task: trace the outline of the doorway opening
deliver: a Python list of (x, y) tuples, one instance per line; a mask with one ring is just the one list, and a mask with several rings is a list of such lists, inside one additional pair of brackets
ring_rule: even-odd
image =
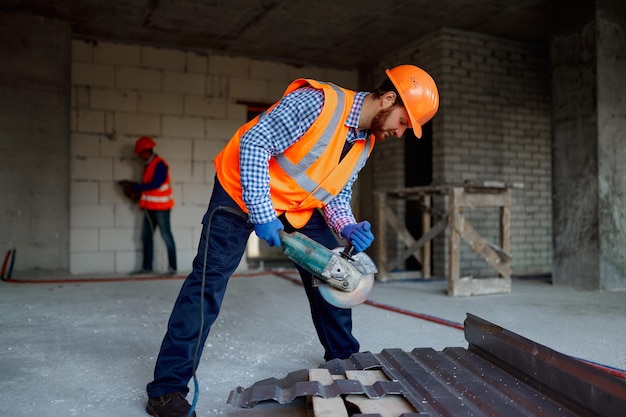
[[(407, 130), (404, 135), (405, 159), (405, 177), (404, 179), (405, 187), (422, 186), (426, 186), (432, 184), (432, 123), (428, 122), (422, 128), (422, 137), (419, 139), (414, 135), (412, 130)], [(411, 235), (418, 239), (423, 233), (423, 229), (421, 212), (418, 201), (405, 200), (405, 224)], [(421, 270), (421, 263), (411, 255), (405, 262), (405, 268), (408, 270)]]

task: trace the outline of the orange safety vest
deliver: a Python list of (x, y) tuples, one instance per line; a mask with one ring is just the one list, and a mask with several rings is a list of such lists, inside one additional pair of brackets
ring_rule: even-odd
[[(174, 202), (169, 173), (169, 168), (168, 170), (165, 182), (157, 189), (146, 191), (142, 191), (140, 199), (140, 207), (150, 210), (169, 210), (174, 206)], [(145, 168), (143, 175), (143, 183), (147, 183), (151, 181), (153, 177), (156, 165), (160, 162), (163, 162), (167, 167), (167, 163), (159, 156), (155, 155)]]
[[(333, 84), (306, 79), (298, 79), (289, 85), (284, 96), (301, 87), (308, 86), (323, 90), (324, 94), (324, 106), (318, 118), (299, 140), (280, 154), (271, 157), (269, 162), (270, 192), (272, 203), (277, 215), (285, 214), (289, 222), (296, 228), (302, 227), (307, 223), (315, 209), (323, 207), (336, 197), (350, 179), (369, 156), (374, 146), (374, 137), (370, 136), (367, 140), (358, 140), (340, 162), (341, 155), (350, 128), (345, 125), (354, 100), (354, 91), (344, 89)], [(241, 137), (278, 104), (277, 102), (269, 109), (241, 127), (215, 159), (214, 163), (218, 179), (225, 190), (237, 203), (244, 212), (248, 212), (242, 197), (239, 150)]]

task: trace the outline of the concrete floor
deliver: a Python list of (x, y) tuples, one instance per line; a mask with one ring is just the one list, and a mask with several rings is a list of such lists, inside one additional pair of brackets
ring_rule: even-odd
[[(172, 304), (182, 283), (181, 279), (116, 282), (0, 283), (0, 368), (1, 416), (71, 417), (145, 416), (145, 384), (149, 381)], [(198, 416), (257, 416), (270, 407), (272, 416), (289, 415), (288, 407), (273, 403), (244, 410), (226, 404), (229, 392), (239, 386), (248, 387), (260, 380), (271, 377), (281, 378), (291, 371), (318, 367), (323, 361), (323, 352), (315, 335), (303, 289), (289, 280), (266, 271), (259, 273), (238, 275), (231, 279), (221, 315), (212, 330), (198, 371), (200, 394), (197, 406)], [(626, 369), (626, 292), (585, 292), (555, 287), (544, 280), (514, 280), (511, 294), (453, 298), (445, 295), (446, 282), (440, 280), (431, 282), (401, 281), (375, 284), (370, 300), (462, 324), (468, 312), (563, 353), (619, 369)], [(377, 353), (386, 348), (432, 347), (437, 350), (450, 346), (468, 347), (463, 332), (453, 327), (363, 304), (354, 309), (354, 331), (364, 350)], [(296, 277), (295, 271), (288, 270), (290, 276)]]

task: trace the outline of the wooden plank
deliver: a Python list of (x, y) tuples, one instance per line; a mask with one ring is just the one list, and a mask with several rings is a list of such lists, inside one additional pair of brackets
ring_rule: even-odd
[[(456, 229), (462, 238), (471, 246), (472, 250), (484, 259), (484, 260), (504, 277), (510, 277), (511, 273), (510, 262), (502, 260), (498, 253), (491, 248), (489, 243), (473, 228), (469, 222), (463, 219), (459, 225), (459, 229)], [(463, 217), (462, 215), (458, 215), (458, 217)]]
[(496, 194), (474, 193), (465, 192), (464, 194), (462, 202), (459, 203), (461, 207), (471, 208), (494, 207), (499, 207), (504, 205), (506, 201), (506, 197), (503, 192), (499, 192)]
[[(493, 244), (484, 239), (471, 225), (460, 212), (462, 208), (460, 204), (464, 198), (465, 190), (458, 188), (453, 188), (450, 193), (449, 204), (450, 224), (449, 254), (450, 258), (449, 270), (448, 295), (455, 296), (464, 296), (510, 292), (511, 286), (510, 277), (511, 273), (510, 264), (510, 256), (501, 250), (497, 251), (492, 248)], [(473, 251), (480, 255), (487, 263), (499, 272), (503, 278), (484, 278), (480, 279), (466, 278), (460, 278), (459, 257), (459, 250), (460, 238), (469, 243)], [(504, 200), (505, 205), (507, 200)]]
[(386, 237), (387, 223), (384, 214), (384, 209), (386, 206), (386, 194), (383, 192), (379, 192), (375, 194), (375, 201), (377, 216), (377, 235), (378, 239), (375, 240), (377, 258), (375, 261), (379, 270), (378, 279), (382, 281), (387, 280), (387, 254)]
[(511, 211), (511, 198), (510, 193), (511, 192), (507, 191), (504, 206), (500, 208), (500, 243), (503, 251), (510, 254), (511, 250), (510, 245), (510, 233)]
[(398, 417), (406, 413), (415, 413), (415, 410), (402, 395), (394, 395), (385, 397), (378, 399), (370, 399), (365, 396), (355, 395), (348, 395), (346, 398), (346, 402), (350, 403), (357, 407), (361, 414), (370, 414), (374, 415), (378, 414), (382, 417)]
[[(316, 417), (349, 417), (343, 400), (341, 397), (331, 398), (323, 398), (316, 396), (312, 396), (311, 401), (312, 402), (313, 414)], [(325, 385), (329, 385), (333, 384), (334, 380), (328, 369), (309, 369), (309, 381), (318, 381)]]
[[(405, 225), (398, 217), (389, 206), (385, 206), (385, 214), (387, 222), (392, 226), (394, 230), (398, 235), (402, 242), (407, 246), (411, 246), (415, 241), (415, 240)], [(419, 250), (412, 254), (421, 262), (421, 254)], [(393, 269), (388, 267), (387, 269)]]
[[(384, 397), (375, 399), (371, 399), (364, 395), (347, 395), (346, 402), (353, 404), (358, 407), (361, 414), (380, 414), (381, 417), (398, 417), (404, 413), (415, 413), (416, 411), (406, 399), (400, 395), (388, 395)], [(389, 380), (381, 370), (370, 370), (356, 371), (346, 370), (346, 378), (359, 381), (364, 385), (372, 385), (377, 381), (384, 381)]]
[[(430, 262), (431, 250), (430, 241), (434, 236), (416, 241), (404, 224), (396, 214), (387, 204), (387, 200), (381, 192), (377, 197), (377, 204), (379, 208), (379, 235), (383, 243), (378, 246), (378, 255), (377, 264), (380, 272), (378, 276), (381, 281), (389, 280), (393, 276), (392, 270), (399, 266), (399, 264), (412, 255), (419, 261), (422, 266), (422, 276), (431, 276), (431, 270)], [(405, 251), (394, 260), (390, 262), (388, 260), (385, 235), (386, 231), (386, 227), (381, 227), (380, 223), (385, 223), (390, 225), (402, 242), (408, 247), (413, 248), (409, 251)], [(430, 231), (430, 197), (429, 196), (426, 204), (422, 204), (426, 210), (422, 210), (423, 224), (427, 224)], [(421, 249), (427, 243), (427, 248)]]
[[(428, 234), (431, 228), (431, 213), (432, 197), (427, 195), (423, 197), (423, 202), (424, 210), (422, 210), (422, 234), (424, 235)], [(423, 277), (431, 277), (431, 254), (432, 250), (431, 239), (429, 239), (424, 245), (422, 251), (422, 255), (421, 268)]]
[(509, 278), (497, 277), (499, 278), (461, 278), (456, 281), (452, 289), (452, 292), (448, 292), (450, 296), (465, 296), (482, 295), (504, 293), (511, 293), (511, 279)]
[(483, 181), (478, 181), (468, 180), (464, 182), (464, 187), (469, 188), (503, 188), (501, 189), (515, 188), (520, 189), (524, 188), (524, 183), (520, 182), (500, 181), (489, 180)]
[(505, 252), (504, 250), (492, 242), (485, 239), (485, 241), (489, 246), (499, 257), (502, 262), (508, 262), (512, 259), (510, 253)]
[(402, 188), (394, 189), (387, 191), (388, 194), (401, 198), (412, 195), (445, 195), (448, 191), (449, 186), (443, 185), (438, 186), (422, 186), (406, 187)]
[(355, 380), (359, 381), (363, 385), (372, 385), (378, 381), (385, 381), (389, 380), (385, 373), (380, 370), (346, 370), (345, 373), (347, 379), (351, 380)]
[(462, 229), (461, 221), (463, 220), (460, 214), (460, 208), (458, 204), (463, 192), (461, 188), (455, 187), (450, 190), (449, 199), (449, 218), (450, 230), (448, 242), (449, 261), (448, 268), (448, 293), (451, 295), (455, 293), (454, 288), (460, 277), (460, 236), (458, 230)]
[(448, 219), (446, 217), (439, 222), (431, 229), (419, 239), (412, 244), (406, 249), (393, 261), (388, 264), (387, 268), (391, 270), (395, 269), (399, 264), (412, 255), (415, 256), (415, 253), (418, 253), (420, 248), (445, 230), (448, 224)]

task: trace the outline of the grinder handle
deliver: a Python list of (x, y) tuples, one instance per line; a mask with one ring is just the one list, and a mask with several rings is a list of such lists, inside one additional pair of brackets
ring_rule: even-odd
[[(352, 256), (356, 255), (356, 251), (352, 243), (349, 242), (348, 244), (340, 254), (345, 258), (352, 260)], [(277, 231), (282, 244), (286, 235), (287, 236), (290, 234), (285, 231), (286, 230), (281, 229)]]

